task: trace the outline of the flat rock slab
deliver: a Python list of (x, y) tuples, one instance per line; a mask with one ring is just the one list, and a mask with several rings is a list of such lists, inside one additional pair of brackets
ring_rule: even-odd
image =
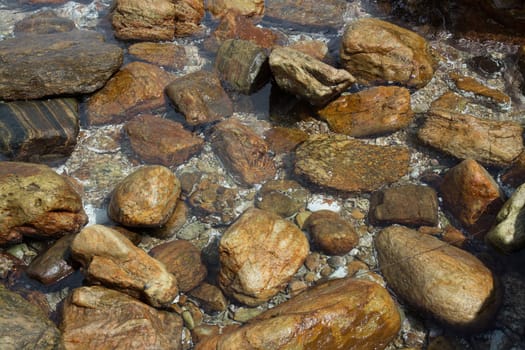
[(301, 176), (317, 185), (343, 191), (373, 191), (386, 184), (395, 182), (408, 172), (410, 153), (407, 148), (398, 146), (384, 146), (370, 145), (355, 139), (350, 139), (342, 135), (316, 135), (311, 137), (296, 149), (295, 173)]
[(2, 40), (0, 46), (0, 99), (9, 100), (18, 100), (35, 99), (43, 97), (66, 94), (70, 95), (91, 93), (102, 87), (111, 76), (122, 65), (123, 53), (121, 48), (113, 44), (105, 43), (102, 34), (90, 31), (70, 31), (70, 32), (36, 35), (25, 35), (19, 38)]
[(59, 239), (50, 247), (45, 251), (39, 254), (36, 258), (32, 260), (26, 271), (28, 275), (46, 285), (55, 283), (73, 273), (74, 269), (71, 263), (70, 254), (70, 245), (75, 236), (73, 235), (68, 235)]
[(29, 16), (15, 23), (14, 32), (18, 38), (23, 34), (48, 34), (62, 32), (68, 32), (76, 29), (75, 23), (70, 19), (57, 16), (56, 13), (51, 10), (44, 10)]
[(311, 0), (304, 0), (299, 2), (292, 0), (266, 0), (266, 7), (265, 18), (277, 22), (283, 22), (301, 26), (308, 30), (317, 30), (327, 28), (335, 31), (340, 29), (344, 24), (344, 18), (343, 16), (346, 11), (347, 6), (347, 2), (343, 0), (325, 0), (321, 1)]

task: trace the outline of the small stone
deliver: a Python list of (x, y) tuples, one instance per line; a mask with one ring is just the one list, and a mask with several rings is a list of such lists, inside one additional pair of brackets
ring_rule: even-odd
[(341, 256), (331, 256), (333, 257), (329, 257), (327, 261), (328, 265), (334, 269), (340, 268), (346, 264), (346, 258)]
[(173, 43), (140, 42), (129, 46), (128, 51), (129, 54), (147, 62), (162, 67), (173, 70), (181, 70), (184, 68), (188, 61), (184, 47)]
[(264, 12), (265, 8), (265, 4), (264, 0), (207, 0), (207, 8), (213, 15), (217, 17), (221, 17), (228, 13), (228, 12), (232, 12), (240, 15), (248, 17), (253, 16), (262, 16)]
[(319, 253), (317, 252), (313, 252), (309, 254), (305, 260), (305, 266), (311, 271), (316, 271), (321, 265), (321, 258)]
[(237, 189), (224, 187), (212, 181), (206, 179), (199, 183), (199, 184), (189, 198), (189, 203), (193, 208), (195, 213), (205, 222), (209, 222), (217, 224), (229, 224), (237, 217), (236, 208), (240, 203), (240, 197)]
[(308, 286), (304, 281), (298, 280), (294, 280), (289, 283), (288, 288), (289, 292), (292, 297), (295, 296), (305, 290)]
[(465, 76), (453, 72), (448, 75), (459, 90), (467, 95), (471, 95), (474, 94), (474, 99), (478, 102), (483, 103), (487, 103), (490, 105), (494, 105), (502, 110), (509, 110), (511, 101), (509, 96), (498, 90), (489, 87), (479, 82), (475, 79), (471, 77)]
[(244, 323), (254, 318), (255, 317), (260, 315), (260, 314), (264, 311), (258, 308), (253, 308), (239, 307), (235, 312), (233, 318), (235, 321)]
[(441, 235), (442, 240), (450, 244), (459, 248), (463, 248), (468, 242), (468, 239), (461, 231), (450, 225), (449, 225), (444, 228), (444, 229)]
[(175, 175), (168, 168), (161, 166), (144, 166), (129, 175), (116, 186), (111, 197), (108, 209), (108, 214), (111, 219), (125, 226), (138, 227), (159, 227), (166, 223), (172, 214), (181, 191), (179, 182)]
[(293, 151), (296, 147), (307, 139), (308, 139), (308, 134), (305, 132), (299, 129), (283, 127), (273, 127), (265, 132), (265, 139), (269, 145), (270, 149), (278, 154), (285, 153)]
[(299, 228), (303, 229), (304, 228), (304, 224), (308, 218), (311, 214), (312, 213), (308, 211), (304, 211), (298, 213), (295, 218), (296, 224), (297, 224)]
[(321, 210), (311, 214), (305, 223), (304, 227), (310, 234), (313, 242), (324, 252), (330, 255), (343, 255), (347, 253), (351, 250), (358, 244), (359, 238), (353, 227), (336, 213), (328, 210)]
[(38, 255), (27, 268), (26, 273), (31, 277), (46, 285), (52, 284), (57, 282), (74, 272), (74, 268), (72, 266), (69, 258), (70, 254), (70, 245), (75, 236), (73, 235), (68, 235), (59, 239), (49, 248), (44, 252)]
[(297, 2), (286, 0), (266, 0), (266, 5), (265, 20), (274, 21), (286, 25), (299, 26), (309, 31), (318, 32), (325, 30), (338, 30), (343, 27), (345, 23), (344, 14), (346, 12), (347, 2), (343, 0), (325, 0), (321, 1), (311, 0), (301, 0), (301, 2)]
[(364, 262), (357, 260), (353, 260), (347, 264), (347, 272), (349, 277), (357, 276), (361, 274), (367, 273), (369, 271), (369, 267)]
[(191, 333), (193, 342), (198, 343), (202, 341), (206, 338), (212, 336), (220, 334), (220, 329), (218, 325), (211, 325), (203, 324), (194, 328)]
[(283, 217), (289, 217), (296, 213), (300, 210), (305, 208), (309, 192), (298, 183), (292, 180), (270, 180), (262, 186), (259, 192), (259, 198), (255, 204), (257, 208), (272, 212)]
[(14, 30), (13, 30), (18, 38), (21, 34), (48, 34), (62, 32), (68, 32), (76, 29), (75, 23), (71, 20), (67, 18), (61, 17), (51, 10), (43, 10), (45, 11), (40, 11), (21, 20), (15, 23)]
[(233, 107), (231, 101), (221, 85), (217, 75), (215, 73), (203, 71), (196, 72), (187, 74), (175, 80), (166, 87), (166, 94), (174, 105), (176, 109), (183, 114), (187, 123), (192, 126), (209, 123), (230, 116), (233, 112)]
[(304, 279), (306, 283), (312, 283), (316, 281), (317, 281), (318, 278), (315, 272), (310, 271), (305, 274)]
[(360, 209), (356, 208), (355, 208), (350, 211), (350, 213), (351, 217), (356, 220), (363, 220), (365, 217), (365, 215)]
[(229, 305), (227, 300), (219, 288), (213, 285), (204, 282), (189, 292), (189, 295), (194, 298), (198, 301), (200, 306), (208, 313), (225, 311)]
[(166, 239), (171, 237), (178, 233), (187, 222), (189, 209), (187, 205), (184, 201), (179, 199), (171, 216), (165, 224), (160, 227), (147, 230), (148, 234), (155, 237), (162, 239)]

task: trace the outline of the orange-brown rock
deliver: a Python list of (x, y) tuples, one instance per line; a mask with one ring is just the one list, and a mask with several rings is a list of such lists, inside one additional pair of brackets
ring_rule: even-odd
[(262, 16), (264, 12), (265, 6), (264, 0), (207, 0), (207, 8), (214, 16), (219, 17), (224, 16), (226, 13), (231, 12), (244, 16), (250, 17), (251, 16)]
[(163, 111), (165, 107), (164, 89), (175, 77), (156, 66), (141, 62), (131, 62), (125, 66), (109, 80), (105, 86), (91, 97), (87, 104), (87, 115), (88, 123), (92, 125), (97, 125), (111, 123), (119, 123), (128, 120), (137, 115), (144, 112), (151, 113), (157, 111)]
[(452, 80), (457, 88), (458, 89), (467, 94), (474, 94), (474, 99), (482, 103), (486, 103), (494, 105), (503, 110), (509, 110), (511, 101), (509, 96), (499, 90), (491, 88), (485, 85), (473, 78), (468, 76), (464, 76), (458, 73), (453, 72), (448, 75)]
[(380, 268), (389, 285), (398, 296), (415, 307), (429, 314), (444, 323), (462, 330), (478, 330), (487, 327), (497, 312), (501, 297), (497, 282), (491, 271), (477, 258), (465, 251), (450, 245), (434, 237), (400, 226), (391, 226), (381, 231), (375, 241)]
[(219, 254), (221, 266), (219, 274), (219, 283), (224, 292), (242, 303), (252, 306), (261, 304), (285, 288), (290, 279), (303, 263), (309, 251), (309, 245), (305, 236), (298, 227), (274, 214), (259, 209), (251, 208), (244, 212), (235, 223), (231, 225), (222, 237), (219, 246)]
[(108, 209), (109, 218), (125, 226), (140, 227), (159, 227), (165, 223), (169, 219), (173, 212), (182, 188), (179, 181), (171, 170), (163, 166), (144, 166), (129, 175), (116, 186), (111, 197)]
[(309, 232), (313, 242), (317, 246), (325, 253), (331, 255), (343, 255), (349, 253), (359, 242), (359, 238), (355, 230), (351, 224), (343, 219), (338, 213), (327, 210), (321, 210), (311, 214), (304, 223), (303, 228)]
[(434, 71), (434, 61), (430, 53), (428, 44), (425, 39), (414, 32), (384, 21), (372, 18), (364, 18), (351, 23), (346, 29), (343, 36), (340, 54), (343, 67), (351, 73), (363, 84), (372, 84), (378, 82), (395, 82), (409, 87), (420, 88), (426, 85), (432, 78)]
[(30, 15), (15, 23), (13, 30), (16, 35), (19, 36), (23, 33), (47, 34), (61, 32), (67, 32), (76, 29), (76, 25), (71, 19), (58, 16), (53, 10), (44, 10)]
[(338, 279), (321, 284), (306, 291), (250, 320), (247, 324), (224, 334), (205, 338), (195, 346), (195, 350), (213, 350), (277, 349), (302, 349), (307, 350), (330, 349), (353, 349), (357, 350), (384, 349), (397, 334), (400, 328), (400, 315), (395, 303), (387, 291), (377, 283), (354, 279)]
[(320, 40), (300, 40), (288, 46), (291, 48), (309, 55), (323, 62), (327, 57), (328, 51), (328, 47), (326, 43)]
[(174, 70), (182, 70), (187, 63), (188, 59), (184, 47), (173, 43), (140, 42), (129, 46), (128, 51), (129, 54), (147, 62), (166, 68)]
[(305, 132), (299, 129), (283, 127), (277, 127), (272, 128), (265, 132), (265, 140), (268, 142), (270, 149), (277, 153), (284, 153), (292, 151), (301, 143), (308, 139), (308, 134)]
[(342, 96), (330, 103), (322, 109), (318, 111), (319, 116), (328, 123), (332, 131), (356, 137), (365, 137), (378, 134), (383, 134), (393, 132), (406, 127), (410, 124), (413, 118), (413, 114), (410, 103), (410, 93), (406, 88), (391, 86), (389, 87), (383, 86), (371, 88), (357, 93)]
[(272, 178), (275, 174), (276, 168), (272, 158), (268, 154), (268, 146), (265, 141), (261, 138), (251, 129), (235, 119), (228, 119), (214, 126), (211, 136), (211, 141), (214, 151), (218, 156), (234, 178), (237, 183), (244, 185), (253, 185)]
[(182, 349), (181, 337), (182, 331), (182, 322), (180, 316), (174, 313), (155, 309), (125, 294), (99, 286), (76, 288), (65, 301), (62, 313), (62, 319), (60, 327), (63, 333), (63, 341), (66, 349), (94, 349), (170, 349), (177, 350)]
[(178, 294), (178, 290), (176, 277), (170, 273), (162, 263), (151, 257), (140, 248), (136, 247), (133, 243), (117, 231), (101, 225), (93, 225), (85, 228), (76, 236), (72, 243), (71, 248), (72, 255), (76, 260), (80, 261), (85, 268), (88, 279), (119, 290), (135, 297), (141, 297), (152, 306), (159, 307), (166, 307), (170, 305)]
[(228, 302), (221, 290), (217, 287), (213, 285), (204, 282), (194, 289), (189, 292), (189, 295), (196, 299), (199, 303), (202, 308), (208, 312), (222, 311), (226, 310), (228, 306)]
[(178, 37), (188, 36), (196, 33), (201, 30), (199, 25), (205, 14), (204, 0), (174, 0), (175, 10), (175, 36)]
[(522, 152), (515, 160), (509, 168), (505, 170), (501, 177), (502, 182), (507, 185), (513, 187), (517, 187), (524, 183), (525, 183), (525, 152)]
[(289, 217), (306, 207), (309, 191), (293, 180), (269, 180), (260, 189), (255, 203), (258, 208), (274, 213), (283, 217)]

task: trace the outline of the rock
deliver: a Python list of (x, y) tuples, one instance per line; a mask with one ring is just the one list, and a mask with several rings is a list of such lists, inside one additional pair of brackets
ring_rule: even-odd
[(477, 223), (486, 223), (490, 226), (494, 216), (503, 203), (503, 195), (497, 183), (487, 171), (478, 163), (471, 159), (467, 159), (449, 170), (446, 174), (441, 185), (440, 190), (445, 208), (457, 218), (458, 218), (463, 225), (472, 226)]
[(270, 180), (263, 185), (259, 191), (259, 196), (255, 204), (259, 208), (276, 214), (283, 217), (288, 217), (305, 208), (309, 193), (307, 190), (294, 180)]
[(406, 88), (391, 86), (387, 87), (381, 86), (371, 88), (360, 92), (342, 96), (333, 101), (323, 108), (318, 111), (319, 116), (328, 123), (332, 131), (356, 137), (366, 137), (379, 134), (391, 133), (406, 127), (412, 122), (413, 116), (410, 101), (410, 93)]
[(326, 43), (320, 40), (301, 40), (289, 45), (289, 48), (302, 52), (311, 56), (318, 60), (323, 61), (327, 60), (328, 51), (328, 47)]
[(170, 42), (170, 43), (140, 42), (129, 46), (128, 51), (129, 54), (137, 58), (158, 66), (173, 70), (182, 70), (188, 62), (188, 58), (186, 55), (186, 51), (184, 47)]
[(176, 109), (184, 115), (186, 122), (190, 125), (199, 125), (209, 123), (230, 116), (233, 112), (232, 102), (222, 87), (216, 74), (211, 72), (202, 71), (198, 71), (183, 76), (175, 80), (166, 87), (166, 94), (174, 105)]
[(373, 193), (370, 199), (369, 221), (374, 225), (387, 224), (395, 224), (395, 223), (412, 226), (419, 226), (423, 225), (436, 226), (438, 223), (438, 209), (439, 205), (436, 191), (430, 187), (409, 184), (381, 190)]
[(195, 346), (195, 350), (222, 349), (236, 350), (254, 348), (302, 349), (306, 350), (327, 349), (384, 349), (399, 332), (401, 322), (399, 312), (396, 305), (386, 289), (375, 283), (356, 279), (338, 279), (321, 284), (304, 292), (250, 320), (247, 324), (224, 334), (206, 338)]
[(253, 185), (272, 178), (276, 172), (275, 164), (268, 154), (268, 147), (265, 141), (258, 136), (253, 130), (246, 126), (236, 119), (229, 119), (216, 124), (212, 131), (210, 139), (214, 151), (221, 160), (232, 176), (237, 183), (243, 185)]
[(364, 18), (351, 23), (346, 29), (343, 35), (340, 54), (343, 67), (353, 74), (361, 84), (367, 84), (394, 82), (413, 88), (422, 88), (432, 79), (434, 68), (434, 61), (430, 53), (428, 44), (424, 38), (413, 32), (390, 23), (381, 20), (370, 18)]
[(175, 8), (175, 37), (181, 37), (188, 36), (196, 33), (200, 31), (201, 29), (199, 25), (205, 14), (204, 1), (202, 0), (174, 0)]
[(193, 289), (189, 293), (189, 295), (194, 298), (198, 301), (200, 306), (208, 313), (225, 311), (229, 305), (227, 300), (219, 288), (213, 285), (206, 283), (201, 283), (199, 286)]
[(265, 20), (274, 21), (282, 24), (283, 22), (295, 26), (300, 26), (309, 31), (321, 31), (326, 29), (335, 31), (344, 26), (344, 14), (347, 8), (347, 2), (343, 0), (325, 0), (321, 1), (309, 0), (303, 0), (299, 2), (287, 0), (266, 0), (266, 7)]
[(44, 10), (31, 15), (15, 23), (14, 32), (18, 38), (22, 34), (47, 34), (63, 32), (68, 32), (76, 29), (75, 23), (71, 20), (67, 18), (57, 16), (57, 14), (51, 10)]
[(496, 224), (488, 233), (485, 238), (489, 242), (499, 249), (507, 253), (522, 249), (525, 245), (525, 228), (524, 224), (525, 212), (525, 184), (517, 188), (516, 190), (503, 206), (497, 215), (496, 220)]
[(58, 240), (44, 252), (39, 254), (29, 265), (26, 271), (27, 275), (37, 280), (46, 285), (52, 284), (57, 282), (74, 272), (74, 268), (71, 266), (70, 257), (70, 245), (75, 236), (73, 235), (67, 235)]
[[(269, 119), (275, 124), (290, 127), (297, 127), (302, 122), (315, 121), (316, 113), (313, 106), (306, 101), (286, 92), (279, 88), (276, 84), (272, 84), (270, 89), (269, 110)], [(328, 127), (326, 127), (326, 131), (328, 131)]]
[(116, 186), (113, 192), (108, 208), (108, 214), (111, 219), (125, 226), (140, 227), (159, 227), (166, 223), (174, 211), (176, 203), (181, 191), (180, 183), (174, 174), (168, 168), (161, 166), (144, 166), (129, 175)]
[(126, 124), (124, 128), (129, 138), (130, 143), (133, 150), (141, 159), (149, 163), (160, 164), (168, 167), (181, 165), (194, 155), (200, 152), (205, 141), (199, 137), (184, 129), (182, 124), (166, 119), (147, 114), (136, 118)]
[(487, 104), (490, 106), (494, 106), (502, 110), (509, 110), (511, 107), (511, 101), (509, 96), (498, 90), (489, 87), (476, 80), (475, 78), (464, 76), (458, 73), (453, 72), (449, 74), (449, 76), (455, 85), (455, 87), (468, 96), (474, 95), (474, 100), (482, 104)]
[(188, 212), (189, 210), (187, 205), (184, 201), (179, 199), (176, 205), (173, 213), (166, 223), (161, 226), (162, 227), (148, 229), (147, 232), (148, 234), (157, 238), (164, 239), (169, 238), (173, 236), (179, 232), (186, 223), (188, 216)]
[(509, 121), (499, 121), (482, 119), (466, 114), (460, 114), (433, 105), (424, 125), (418, 130), (418, 138), (424, 143), (461, 159), (471, 158), (482, 163), (499, 166), (509, 165), (523, 150), (522, 128), (518, 123)]
[(248, 17), (253, 16), (262, 16), (264, 12), (265, 8), (265, 0), (207, 0), (207, 8), (209, 12), (213, 15), (217, 17), (221, 17), (225, 15), (229, 12), (233, 12), (233, 13)]
[(249, 41), (232, 39), (224, 41), (218, 50), (215, 62), (215, 67), (223, 81), (226, 81), (235, 90), (248, 95), (258, 90), (268, 82), (270, 78), (270, 70), (268, 64), (268, 57), (264, 49)]
[(343, 70), (336, 69), (308, 55), (293, 49), (280, 47), (273, 49), (270, 55), (269, 60), (270, 67), (278, 86), (284, 90), (306, 100), (313, 105), (321, 105), (325, 104), (346, 90), (355, 80), (351, 74)]
[(143, 297), (146, 302), (155, 307), (166, 307), (170, 305), (178, 294), (177, 281), (174, 275), (168, 272), (166, 268), (162, 263), (146, 254), (143, 250), (133, 245), (130, 241), (117, 231), (101, 225), (93, 225), (85, 228), (76, 236), (71, 245), (72, 256), (84, 265), (88, 279), (119, 290), (135, 297)]
[(325, 253), (329, 255), (343, 255), (349, 253), (359, 242), (359, 238), (353, 226), (342, 218), (339, 214), (328, 210), (321, 210), (311, 214), (305, 222), (303, 228), (309, 232), (313, 242), (317, 246)]
[(435, 238), (401, 226), (391, 226), (381, 231), (375, 240), (381, 271), (387, 282), (397, 295), (415, 307), (431, 315), (437, 319), (459, 330), (479, 330), (487, 327), (495, 315), (499, 307), (501, 292), (491, 271), (480, 261), (472, 255)]
[(25, 268), (25, 264), (22, 260), (7, 252), (1, 251), (0, 254), (0, 280), (6, 280), (9, 276), (22, 268)]
[(521, 45), (518, 52), (518, 68), (523, 78), (523, 81), (521, 85), (522, 94), (524, 94), (525, 96), (525, 45)]
[(62, 313), (62, 319), (60, 327), (63, 333), (64, 344), (67, 349), (131, 349), (135, 348), (150, 349), (182, 349), (181, 341), (182, 323), (180, 316), (174, 313), (155, 309), (125, 294), (99, 286), (76, 288), (65, 301)]
[(141, 62), (131, 62), (125, 66), (109, 80), (107, 84), (98, 92), (91, 96), (87, 104), (87, 120), (90, 125), (98, 125), (112, 123), (120, 123), (129, 119), (141, 113), (149, 113), (165, 111), (165, 102), (164, 89), (175, 77), (156, 66)]
[(524, 183), (525, 183), (525, 152), (522, 152), (515, 160), (508, 169), (505, 170), (501, 176), (501, 180), (505, 185), (513, 187), (517, 187)]
[(270, 149), (277, 153), (277, 154), (290, 152), (294, 150), (297, 146), (303, 142), (308, 139), (308, 134), (300, 129), (281, 127), (273, 127), (265, 132), (265, 139), (269, 145)]
[(237, 189), (224, 187), (210, 180), (206, 179), (201, 181), (189, 198), (189, 204), (193, 207), (193, 211), (202, 221), (217, 224), (230, 224), (238, 215), (235, 209), (240, 205), (240, 197)]
[(408, 148), (396, 146), (381, 146), (366, 144), (358, 140), (348, 138), (342, 135), (316, 135), (311, 137), (296, 149), (295, 173), (318, 185), (344, 191), (373, 191), (386, 184), (392, 183), (396, 181), (407, 173), (410, 154)]
[(0, 139), (0, 153), (10, 159), (25, 161), (50, 161), (68, 156), (72, 153), (77, 141), (79, 130), (78, 102), (70, 97), (65, 99), (53, 99), (38, 101), (17, 101), (5, 103), (0, 103), (0, 128), (2, 132)]
[(60, 350), (64, 349), (61, 339), (60, 332), (51, 320), (46, 317), (39, 308), (31, 304), (21, 296), (8, 290), (2, 285), (0, 285), (0, 313), (2, 316), (0, 319), (0, 348), (5, 349), (25, 349)]
[(83, 210), (81, 198), (68, 182), (46, 165), (15, 162), (0, 162), (0, 219), (0, 244), (13, 243), (21, 240), (23, 236), (46, 238), (55, 238), (78, 232), (89, 220)]
[(226, 294), (249, 306), (255, 306), (264, 302), (285, 288), (288, 282), (296, 271), (300, 268), (308, 254), (309, 248), (307, 239), (298, 227), (274, 214), (259, 209), (251, 208), (244, 212), (238, 220), (228, 228), (222, 237), (219, 245), (220, 269), (218, 278), (221, 287)]
[(170, 242), (164, 243), (157, 246), (150, 250), (149, 254), (156, 259), (163, 263), (166, 267), (167, 271), (175, 275), (178, 283), (179, 290), (182, 292), (187, 292), (198, 286), (206, 277), (207, 270), (201, 259), (201, 251), (188, 241), (182, 240), (176, 240)]
[(0, 41), (0, 59), (3, 63), (0, 67), (0, 99), (7, 100), (18, 100), (35, 99), (48, 96), (66, 94), (70, 95), (91, 93), (102, 87), (111, 76), (122, 64), (123, 52), (117, 45), (105, 43), (102, 35), (95, 32), (74, 30), (69, 32), (35, 35), (25, 35), (19, 38), (7, 39)]

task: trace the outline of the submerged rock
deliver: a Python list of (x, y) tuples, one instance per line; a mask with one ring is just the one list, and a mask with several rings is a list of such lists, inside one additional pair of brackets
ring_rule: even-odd
[(262, 16), (264, 12), (265, 8), (265, 0), (207, 0), (207, 8), (210, 13), (217, 17), (221, 17), (229, 13), (235, 13), (244, 16), (248, 17), (253, 16)]
[(183, 46), (172, 43), (139, 42), (129, 46), (128, 50), (129, 54), (147, 62), (166, 68), (176, 70), (182, 70), (188, 62), (188, 58), (186, 55), (186, 51)]
[(76, 29), (76, 25), (71, 19), (60, 17), (52, 10), (43, 10), (45, 11), (40, 11), (21, 20), (15, 23), (14, 32), (18, 38), (22, 34), (26, 34), (30, 33), (35, 34), (47, 34), (63, 32), (68, 32)]
[(490, 106), (494, 106), (502, 110), (509, 110), (510, 108), (511, 100), (509, 96), (498, 90), (489, 87), (485, 85), (473, 78), (456, 73), (450, 73), (449, 76), (452, 80), (457, 88), (465, 95), (469, 96), (474, 95), (474, 100), (480, 103), (489, 105)]
[(289, 217), (296, 213), (300, 210), (305, 208), (309, 193), (309, 191), (293, 180), (270, 180), (263, 185), (259, 191), (257, 200), (255, 204), (259, 208), (274, 213), (283, 217)]
[(41, 253), (31, 262), (26, 271), (29, 276), (36, 279), (46, 285), (55, 283), (73, 273), (74, 269), (70, 260), (70, 246), (75, 236), (73, 235), (69, 235), (61, 238), (45, 251)]
[(329, 255), (344, 255), (351, 251), (359, 242), (359, 238), (355, 230), (352, 225), (341, 217), (338, 213), (327, 210), (321, 210), (311, 214), (305, 222), (302, 228), (309, 232), (313, 242), (322, 251)]
[(301, 26), (308, 30), (319, 31), (324, 29), (337, 30), (344, 26), (344, 13), (346, 12), (347, 2), (343, 0), (325, 0), (321, 1), (311, 0), (301, 0), (300, 2), (287, 0), (266, 0), (266, 6), (265, 19), (281, 23), (286, 23), (297, 26)]

